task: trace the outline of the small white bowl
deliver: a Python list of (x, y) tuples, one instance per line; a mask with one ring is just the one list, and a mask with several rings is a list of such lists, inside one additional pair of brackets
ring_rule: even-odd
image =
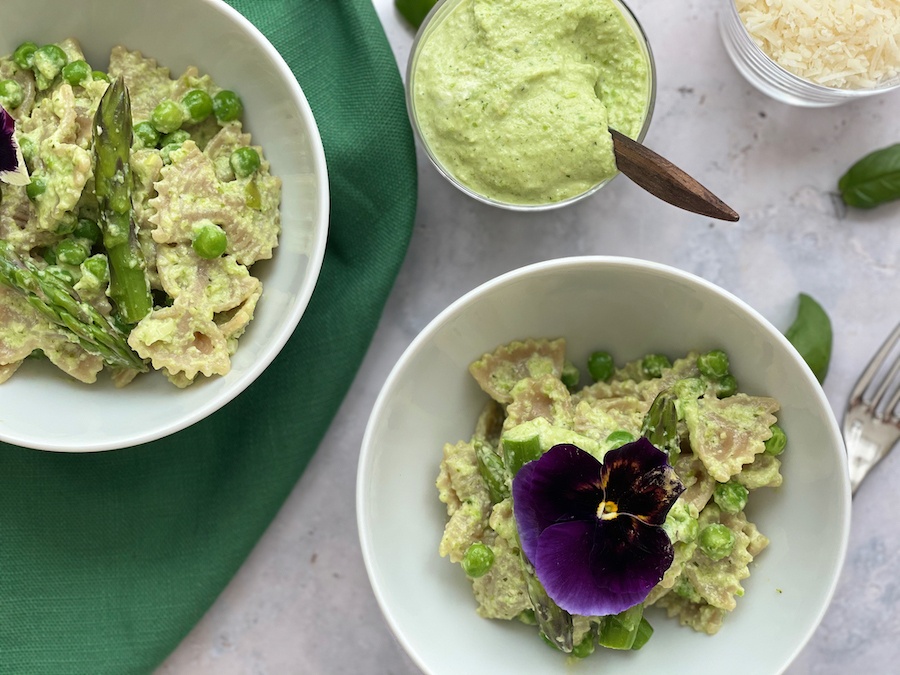
[(177, 78), (189, 65), (211, 75), (218, 85), (237, 91), (244, 102), (246, 128), (263, 148), (275, 175), (282, 177), (282, 232), (273, 259), (255, 264), (252, 272), (263, 281), (264, 291), (253, 320), (242, 337), (228, 376), (199, 380), (182, 391), (157, 372), (141, 376), (125, 388), (116, 390), (103, 374), (93, 386), (76, 382), (47, 363), (27, 362), (0, 390), (0, 440), (26, 447), (57, 451), (81, 452), (121, 448), (154, 440), (189, 426), (222, 407), (249, 386), (272, 361), (290, 337), (310, 300), (323, 260), (328, 225), (329, 195), (324, 153), (313, 114), (292, 72), (272, 45), (250, 22), (221, 0), (54, 0), (4, 0), (0, 53), (8, 54), (27, 39), (42, 44), (72, 37), (78, 39), (90, 64), (105, 69), (112, 46), (121, 44), (155, 59)]
[(777, 417), (789, 440), (783, 458), (783, 486), (754, 492), (747, 514), (772, 541), (754, 562), (737, 607), (716, 636), (701, 635), (666, 618), (662, 610), (647, 610), (655, 632), (649, 643), (639, 652), (604, 651), (586, 659), (578, 670), (632, 675), (661, 672), (670, 675), (721, 675), (770, 675), (782, 672), (810, 638), (832, 597), (846, 551), (851, 503), (844, 448), (839, 429), (824, 393), (807, 365), (781, 333), (745, 303), (709, 282), (670, 267), (627, 258), (585, 257), (542, 262), (504, 275), (468, 293), (436, 317), (411, 344), (392, 371), (374, 407), (363, 440), (357, 480), (357, 516), (362, 552), (373, 590), (390, 627), (416, 664), (428, 675), (566, 673), (565, 657), (542, 643), (532, 626), (477, 617), (469, 582), (458, 566), (439, 556), (438, 547), (447, 515), (434, 487), (444, 443), (469, 439), (486, 396), (466, 371), (470, 362), (504, 342), (525, 337), (566, 337), (569, 359), (582, 366), (593, 349), (611, 350), (618, 364), (657, 351), (675, 357), (694, 350), (726, 349), (741, 392), (775, 397), (783, 406)]
[(900, 76), (873, 88), (844, 89), (824, 86), (801, 77), (783, 67), (771, 58), (755, 41), (741, 19), (734, 0), (727, 0), (727, 6), (719, 9), (719, 27), (724, 46), (736, 68), (747, 81), (759, 91), (778, 101), (800, 107), (816, 108), (829, 107), (897, 90), (900, 86)]

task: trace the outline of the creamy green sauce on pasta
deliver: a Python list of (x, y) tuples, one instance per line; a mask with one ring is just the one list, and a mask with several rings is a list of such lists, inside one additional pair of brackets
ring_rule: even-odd
[[(675, 560), (642, 604), (664, 608), (668, 615), (700, 632), (715, 634), (745, 591), (740, 583), (750, 575), (749, 565), (769, 543), (744, 511), (759, 488), (777, 488), (782, 482), (780, 454), (785, 436), (776, 422), (777, 400), (738, 392), (728, 370), (709, 377), (701, 354), (691, 353), (650, 374), (642, 359), (612, 370), (607, 378), (582, 385), (567, 359), (565, 339), (531, 339), (504, 344), (470, 364), (469, 371), (490, 399), (474, 424), (471, 438), (445, 444), (436, 486), (449, 515), (438, 552), (464, 568), (468, 549), (476, 543), (490, 548), (494, 563), (484, 572), (470, 577), (476, 610), (481, 617), (534, 623), (534, 610), (523, 575), (511, 497), (509, 468), (504, 469), (504, 443), (536, 442), (540, 454), (561, 443), (573, 444), (602, 461), (605, 454), (622, 443), (616, 437), (640, 438), (646, 414), (660, 392), (673, 393), (678, 417), (676, 455), (668, 458), (686, 489), (673, 505), (663, 526), (673, 545)], [(596, 637), (599, 617), (573, 616), (574, 645)], [(779, 433), (781, 443), (769, 443)]]
[[(175, 385), (183, 388), (202, 376), (225, 375), (264, 289), (252, 271), (255, 262), (272, 257), (280, 232), (281, 180), (272, 174), (264, 153), (243, 127), (239, 97), (193, 67), (174, 77), (165, 66), (140, 53), (119, 45), (111, 50), (107, 72), (90, 72), (83, 78), (57, 70), (39, 73), (13, 54), (0, 58), (0, 80), (21, 94), (9, 111), (16, 122), (16, 135), (32, 179), (31, 187), (0, 183), (0, 237), (38, 269), (67, 276), (82, 301), (108, 316), (116, 310), (108, 295), (108, 276), (101, 274), (105, 257), (102, 245), (79, 236), (78, 223), (98, 220), (98, 204), (93, 187), (92, 148), (93, 118), (110, 79), (122, 76), (130, 94), (134, 139), (130, 154), (132, 180), (132, 217), (155, 304), (150, 313), (129, 329), (128, 344), (151, 368), (162, 372)], [(15, 290), (0, 285), (0, 383), (12, 375), (27, 357), (39, 353), (70, 376), (89, 384), (106, 366), (101, 358), (81, 347), (71, 334), (48, 321)], [(204, 223), (225, 233), (224, 251), (202, 250), (195, 245), (196, 227)], [(68, 39), (50, 47), (68, 63), (83, 63), (85, 57), (77, 40)], [(89, 261), (69, 260), (57, 252), (73, 241), (88, 248)], [(126, 385), (138, 371), (109, 367), (115, 385)], [(176, 115), (170, 126), (147, 133), (149, 124), (161, 127), (160, 105)], [(253, 160), (235, 164), (234, 155)]]

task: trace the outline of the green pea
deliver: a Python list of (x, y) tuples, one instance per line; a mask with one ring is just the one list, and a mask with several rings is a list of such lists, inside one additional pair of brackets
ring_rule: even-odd
[(717, 380), (725, 376), (729, 373), (730, 364), (726, 353), (721, 350), (713, 350), (709, 352), (701, 355), (697, 358), (697, 365), (702, 375), (712, 379)]
[(571, 653), (571, 656), (581, 659), (588, 657), (595, 651), (595, 644), (593, 632), (589, 632), (577, 645), (575, 645)]
[(251, 147), (239, 147), (230, 155), (230, 164), (236, 176), (240, 178), (248, 177), (258, 170), (260, 163), (260, 159), (259, 155), (255, 149)]
[(159, 144), (161, 136), (151, 122), (147, 121), (143, 121), (134, 125), (133, 130), (134, 137), (142, 148), (155, 148)]
[(65, 65), (62, 69), (62, 76), (64, 80), (72, 86), (77, 86), (86, 80), (90, 79), (92, 75), (92, 71), (89, 65), (83, 60), (76, 60)]
[(99, 242), (102, 234), (99, 226), (96, 221), (88, 218), (79, 218), (73, 233), (75, 237), (87, 240), (93, 245)]
[(719, 380), (715, 386), (716, 394), (718, 398), (727, 398), (737, 393), (737, 382), (733, 375), (729, 374)]
[(50, 265), (57, 263), (55, 248), (51, 247), (46, 248), (42, 249), (40, 253), (42, 258)]
[(205, 91), (198, 89), (193, 89), (185, 94), (181, 99), (181, 103), (187, 114), (188, 121), (195, 124), (203, 121), (209, 117), (213, 112), (214, 105), (212, 97)]
[(610, 445), (610, 449), (614, 449), (635, 441), (634, 435), (627, 431), (623, 430), (618, 430), (611, 433), (607, 436), (606, 440)]
[(777, 424), (773, 424), (770, 428), (772, 432), (772, 436), (765, 441), (765, 452), (772, 456), (778, 456), (783, 452), (786, 446), (786, 435), (782, 428)]
[(102, 71), (94, 70), (91, 74), (92, 79), (95, 81), (104, 81), (108, 83), (112, 82), (108, 74)]
[(675, 394), (679, 399), (686, 400), (695, 400), (701, 397), (706, 392), (706, 383), (700, 378), (685, 378), (677, 381), (674, 385)]
[(699, 595), (689, 580), (683, 575), (679, 576), (672, 590), (677, 595), (685, 599), (697, 602), (699, 599)]
[(62, 240), (56, 244), (56, 253), (57, 261), (64, 264), (73, 265), (79, 265), (87, 259), (90, 253), (90, 248), (87, 241), (73, 238), (68, 238)]
[(63, 50), (58, 45), (52, 44), (40, 46), (33, 54), (33, 67), (38, 83), (39, 89), (43, 89), (47, 87), (41, 87), (41, 77), (43, 77), (48, 85), (59, 75), (64, 67), (68, 62), (68, 58)]
[(150, 121), (154, 128), (162, 134), (170, 133), (180, 128), (184, 121), (184, 111), (180, 105), (171, 99), (165, 99), (156, 106), (151, 114)]
[(463, 569), (468, 576), (474, 578), (481, 577), (489, 571), (494, 562), (494, 554), (490, 547), (480, 542), (475, 542), (468, 547), (461, 562)]
[(741, 511), (745, 508), (749, 494), (747, 488), (739, 483), (732, 481), (728, 481), (730, 482), (717, 484), (714, 490), (713, 497), (716, 504), (724, 511), (730, 513), (737, 513)]
[(10, 79), (0, 80), (0, 103), (5, 109), (10, 110), (17, 108), (21, 105), (24, 99), (24, 93), (22, 87), (17, 81)]
[(210, 221), (203, 221), (194, 227), (192, 239), (192, 247), (199, 256), (205, 259), (213, 259), (222, 255), (225, 251), (227, 247), (227, 239), (226, 234), (222, 228)]
[(33, 161), (37, 153), (37, 146), (33, 140), (26, 136), (19, 137), (19, 146), (26, 164), (31, 164)]
[(162, 146), (160, 149), (160, 155), (163, 161), (164, 165), (169, 165), (172, 161), (170, 154), (178, 149), (182, 146), (174, 145), (170, 146)]
[(705, 526), (700, 532), (699, 539), (699, 547), (711, 560), (717, 561), (727, 556), (732, 552), (735, 542), (735, 536), (731, 529), (722, 524), (716, 523)]
[(184, 130), (180, 129), (161, 137), (160, 143), (163, 147), (172, 146), (179, 147), (187, 140), (191, 138), (190, 133)]
[(54, 232), (58, 235), (65, 236), (73, 233), (77, 225), (77, 217), (71, 212), (65, 212), (56, 225)]
[(31, 175), (31, 182), (26, 187), (26, 194), (30, 200), (34, 201), (39, 197), (46, 192), (47, 186), (46, 179), (40, 175)]
[(227, 122), (239, 119), (243, 113), (243, 107), (241, 99), (235, 92), (228, 90), (222, 90), (213, 97), (213, 111), (218, 122)]
[(648, 354), (642, 359), (641, 366), (642, 371), (647, 378), (660, 378), (664, 369), (671, 367), (671, 362), (665, 355), (659, 354)]
[(528, 625), (537, 625), (537, 621), (535, 615), (534, 609), (525, 609), (520, 612), (516, 617), (521, 623)]
[(82, 269), (86, 272), (97, 278), (102, 283), (109, 281), (109, 270), (107, 258), (101, 254), (97, 254), (86, 259), (82, 264)]
[(615, 364), (611, 354), (604, 351), (595, 351), (588, 357), (588, 369), (592, 379), (596, 382), (606, 381), (611, 378), (615, 371)]
[(561, 381), (568, 389), (574, 389), (578, 384), (580, 380), (580, 373), (577, 367), (570, 360), (565, 360), (560, 376)]
[(682, 523), (681, 533), (680, 531), (682, 541), (689, 543), (695, 541), (699, 535), (699, 521), (695, 518), (690, 518)]
[(34, 61), (34, 54), (38, 47), (36, 43), (27, 40), (18, 46), (13, 53), (12, 58), (15, 63), (19, 68), (24, 70), (32, 68)]

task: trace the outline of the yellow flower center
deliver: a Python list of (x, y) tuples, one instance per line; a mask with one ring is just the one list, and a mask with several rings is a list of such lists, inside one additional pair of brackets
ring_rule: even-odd
[(602, 501), (598, 507), (597, 514), (598, 518), (603, 519), (612, 519), (617, 517), (618, 513), (618, 508), (616, 503), (612, 501)]

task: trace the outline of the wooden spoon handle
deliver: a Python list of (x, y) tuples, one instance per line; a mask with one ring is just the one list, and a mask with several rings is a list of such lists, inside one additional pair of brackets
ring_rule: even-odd
[(714, 218), (733, 222), (739, 220), (739, 216), (735, 211), (689, 175), (661, 156), (637, 142), (611, 128), (617, 166), (620, 171), (639, 186), (664, 201), (685, 210)]

